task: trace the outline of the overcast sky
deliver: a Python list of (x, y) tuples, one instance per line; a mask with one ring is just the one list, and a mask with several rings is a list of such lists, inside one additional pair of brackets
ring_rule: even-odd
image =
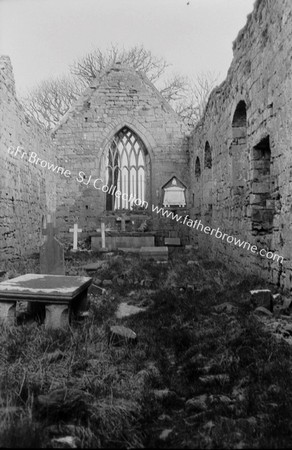
[(172, 66), (173, 71), (181, 74), (193, 76), (201, 72), (209, 71), (220, 74), (220, 81), (224, 79), (232, 59), (232, 43), (241, 28), (245, 25), (247, 15), (252, 11), (254, 0), (0, 0), (0, 54), (9, 55), (12, 62), (18, 91), (22, 93), (43, 79), (53, 76), (66, 73), (68, 67), (75, 59), (96, 48), (106, 49), (111, 43), (118, 44), (127, 48), (141, 43), (155, 55), (164, 57)]

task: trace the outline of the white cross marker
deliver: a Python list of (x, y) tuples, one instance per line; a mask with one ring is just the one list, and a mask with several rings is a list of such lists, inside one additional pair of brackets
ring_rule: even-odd
[(77, 249), (78, 233), (83, 231), (82, 230), (78, 228), (78, 224), (74, 224), (73, 230), (71, 227), (69, 230), (69, 232), (73, 232), (73, 251), (76, 251)]
[(105, 248), (105, 224), (103, 221), (101, 224), (101, 234), (102, 244), (102, 248)]

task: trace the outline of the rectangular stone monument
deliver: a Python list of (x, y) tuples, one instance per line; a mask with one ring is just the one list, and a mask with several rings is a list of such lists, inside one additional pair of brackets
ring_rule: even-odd
[(142, 247), (140, 250), (140, 258), (145, 259), (153, 259), (156, 261), (167, 261), (168, 259), (168, 247), (164, 246), (160, 246), (162, 247)]
[[(115, 235), (117, 236), (106, 236), (106, 248), (109, 250), (116, 250), (120, 248), (140, 248), (144, 246), (154, 246), (154, 235), (141, 234), (141, 232), (138, 236), (136, 232), (136, 236), (131, 234), (127, 236)], [(91, 250), (102, 250), (102, 240), (100, 236), (91, 236)]]
[(40, 274), (26, 274), (13, 279), (0, 282), (0, 319), (5, 323), (11, 324), (15, 323), (16, 305), (16, 301), (25, 301), (32, 303), (42, 304), (45, 308), (45, 328), (59, 328), (69, 325), (72, 315), (76, 316), (86, 310), (88, 306), (87, 299), (87, 292), (93, 278), (77, 276), (48, 275)]

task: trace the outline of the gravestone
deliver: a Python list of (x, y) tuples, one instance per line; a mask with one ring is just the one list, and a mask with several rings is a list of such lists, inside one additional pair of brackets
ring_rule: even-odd
[(112, 231), (111, 227), (105, 225), (105, 222), (101, 221), (101, 227), (95, 230), (99, 233), (101, 233), (101, 241), (99, 243), (100, 239), (98, 238), (93, 237), (91, 240), (91, 244), (92, 244), (92, 239), (94, 242), (95, 240), (97, 245), (95, 245), (95, 241), (93, 245), (91, 245), (92, 251), (93, 250), (98, 250), (103, 252), (107, 252), (109, 250), (106, 246), (106, 232), (111, 231)]
[(77, 251), (78, 249), (77, 245), (78, 243), (78, 233), (83, 231), (82, 230), (78, 228), (78, 224), (74, 224), (74, 227), (69, 229), (69, 232), (73, 232), (73, 251)]
[[(50, 275), (65, 275), (64, 250), (63, 244), (59, 242), (55, 236), (56, 232), (54, 225), (50, 220), (50, 216), (48, 216), (48, 221), (45, 226), (42, 230), (42, 234), (46, 236), (45, 241), (40, 248), (40, 273)], [(45, 316), (45, 310), (44, 305), (35, 302), (33, 303), (28, 303), (27, 308), (27, 312), (32, 316), (36, 318), (38, 317), (42, 322)]]
[(56, 232), (53, 223), (47, 223), (46, 227), (43, 231), (43, 235), (45, 235), (46, 239), (44, 243), (40, 248), (40, 273), (42, 274), (65, 275), (64, 252), (64, 248), (62, 244), (58, 240), (55, 236)]
[(129, 217), (127, 216), (125, 215), (127, 214), (123, 214), (115, 220), (118, 222), (121, 222), (121, 232), (125, 232), (126, 230), (126, 222), (130, 222), (131, 221)]

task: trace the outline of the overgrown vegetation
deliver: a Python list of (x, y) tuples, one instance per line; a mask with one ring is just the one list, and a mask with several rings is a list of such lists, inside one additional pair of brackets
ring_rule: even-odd
[[(90, 316), (80, 323), (74, 323), (69, 330), (45, 330), (43, 325), (30, 321), (11, 328), (2, 327), (0, 333), (0, 447), (36, 448), (61, 447), (96, 448), (278, 448), (291, 446), (292, 430), (292, 410), (291, 348), (284, 342), (278, 342), (264, 331), (249, 307), (249, 288), (267, 287), (261, 280), (240, 278), (229, 272), (222, 264), (199, 259), (191, 253), (176, 252), (168, 264), (141, 261), (135, 256), (128, 257), (117, 255), (106, 261), (93, 276), (94, 280), (113, 280), (105, 295), (91, 294)], [(109, 326), (123, 323), (138, 334), (138, 345), (113, 346), (108, 340)], [(149, 308), (145, 311), (123, 319), (116, 319), (114, 312), (121, 301)], [(82, 268), (86, 257), (67, 261), (67, 269), (70, 274), (85, 274)], [(15, 276), (29, 269), (35, 272), (36, 259), (28, 265), (20, 262), (10, 269), (9, 276)], [(225, 301), (231, 306), (227, 309), (221, 306)]]

